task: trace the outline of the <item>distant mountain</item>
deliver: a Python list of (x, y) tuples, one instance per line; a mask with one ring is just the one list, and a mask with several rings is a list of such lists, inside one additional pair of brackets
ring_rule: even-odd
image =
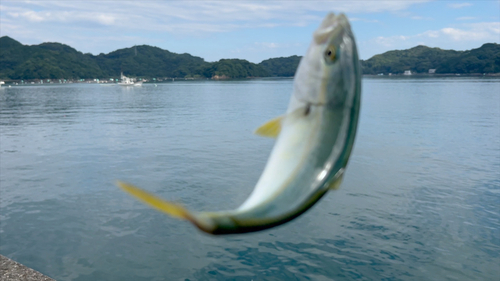
[(237, 59), (222, 59), (217, 62), (212, 63), (203, 73), (205, 77), (218, 77), (223, 78), (228, 77), (235, 78), (258, 77), (266, 77), (271, 74), (260, 65), (255, 64), (245, 60)]
[(69, 46), (58, 43), (44, 43), (37, 45), (23, 45), (9, 36), (0, 37), (0, 79), (59, 79), (100, 78), (119, 77), (121, 72), (128, 76), (151, 78), (156, 77), (171, 77), (175, 78), (204, 77), (211, 78), (215, 76), (223, 78), (265, 77), (270, 75), (262, 66), (244, 60), (232, 59), (223, 59), (217, 62), (210, 63), (201, 58), (187, 54), (177, 54), (155, 47), (144, 45), (117, 50), (107, 54), (100, 54), (96, 56), (79, 52)]
[[(203, 59), (186, 53), (182, 54), (173, 53), (163, 49), (146, 45), (135, 46), (130, 48), (119, 49), (108, 54), (100, 54), (96, 56), (89, 54), (84, 54), (66, 45), (58, 43), (44, 43), (37, 45), (25, 45), (7, 36), (2, 36), (0, 40), (0, 79), (57, 79), (100, 78), (119, 77), (121, 71), (128, 76), (148, 78), (159, 77), (186, 78), (214, 78), (218, 79), (233, 78), (262, 77), (290, 77), (294, 75), (301, 58), (300, 56), (293, 56), (267, 59), (258, 64), (239, 59), (222, 59), (216, 62), (207, 62)], [(428, 73), (429, 69), (436, 69), (436, 73), (500, 73), (500, 45), (495, 43), (487, 43), (479, 48), (466, 51), (445, 50), (423, 46), (418, 46), (410, 49), (390, 51), (361, 62), (363, 74), (373, 74), (386, 73), (400, 74), (409, 69), (414, 73)]]
[(101, 69), (109, 76), (119, 76), (121, 72), (128, 76), (153, 77), (184, 77), (190, 75), (201, 75), (210, 64), (206, 62), (202, 58), (193, 56), (189, 54), (177, 54), (159, 48), (146, 45), (141, 45), (114, 51), (108, 54), (103, 54), (93, 57)]
[(52, 79), (61, 78), (76, 78), (80, 77), (84, 78), (103, 77), (107, 75), (100, 69), (92, 55), (85, 55), (66, 45), (58, 43), (44, 43), (39, 45), (29, 46), (23, 45), (9, 37), (5, 36), (0, 38), (0, 78), (21, 79), (31, 79), (48, 78)]
[(437, 73), (500, 73), (500, 44), (492, 43), (487, 43), (476, 49), (472, 49), (468, 51), (461, 52), (456, 58), (451, 58), (444, 61), (436, 70)]
[(294, 55), (295, 56), (285, 57), (273, 58), (262, 61), (259, 65), (263, 67), (271, 76), (286, 77), (291, 77), (295, 75), (295, 72), (302, 57)]
[(500, 73), (500, 44), (492, 43), (487, 43), (479, 48), (466, 51), (443, 50), (438, 48), (431, 48), (421, 45), (410, 49), (390, 51), (373, 57), (365, 61), (361, 61), (363, 74), (369, 74), (388, 73), (399, 74), (404, 73), (405, 70), (409, 70), (413, 73), (428, 73), (429, 69), (436, 69), (435, 73), (458, 73), (462, 74), (479, 73)]

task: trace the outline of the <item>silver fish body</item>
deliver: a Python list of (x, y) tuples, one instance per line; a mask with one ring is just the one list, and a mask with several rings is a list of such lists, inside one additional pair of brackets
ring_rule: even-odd
[(361, 76), (356, 44), (347, 19), (343, 14), (336, 15), (329, 13), (313, 36), (313, 40), (306, 54), (301, 60), (294, 79), (294, 90), (286, 114), (266, 124), (256, 132), (265, 135), (277, 135), (277, 139), (265, 168), (251, 195), (238, 209), (230, 211), (191, 213), (179, 205), (165, 201), (131, 185), (119, 182), (119, 186), (136, 197), (156, 208), (173, 216), (189, 220), (201, 230), (213, 234), (245, 233), (270, 228), (287, 222), (299, 216), (316, 203), (328, 190), (338, 188), (341, 182), (355, 139), (360, 108), (361, 88)]

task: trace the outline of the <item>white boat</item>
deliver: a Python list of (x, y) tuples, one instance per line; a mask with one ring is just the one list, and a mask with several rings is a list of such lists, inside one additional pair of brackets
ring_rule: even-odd
[(4, 84), (6, 83), (4, 81), (0, 81), (0, 87)]
[(123, 86), (142, 86), (143, 81), (140, 81), (136, 82), (134, 78), (130, 78), (123, 75), (123, 73), (121, 73), (121, 82), (117, 83), (118, 85)]

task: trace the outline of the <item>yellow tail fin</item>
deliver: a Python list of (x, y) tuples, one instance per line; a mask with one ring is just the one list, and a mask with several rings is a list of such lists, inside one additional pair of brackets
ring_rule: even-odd
[(156, 209), (161, 211), (173, 217), (181, 219), (192, 220), (192, 215), (183, 207), (177, 204), (170, 202), (164, 200), (141, 189), (130, 184), (119, 181), (117, 181), (117, 185), (122, 189), (134, 197)]

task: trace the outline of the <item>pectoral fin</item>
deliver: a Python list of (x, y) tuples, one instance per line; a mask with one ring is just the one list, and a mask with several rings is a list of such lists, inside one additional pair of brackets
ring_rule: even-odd
[(280, 116), (278, 117), (273, 119), (267, 122), (263, 125), (256, 129), (255, 134), (265, 137), (276, 138), (279, 134), (281, 130), (281, 124), (284, 117), (285, 116)]

